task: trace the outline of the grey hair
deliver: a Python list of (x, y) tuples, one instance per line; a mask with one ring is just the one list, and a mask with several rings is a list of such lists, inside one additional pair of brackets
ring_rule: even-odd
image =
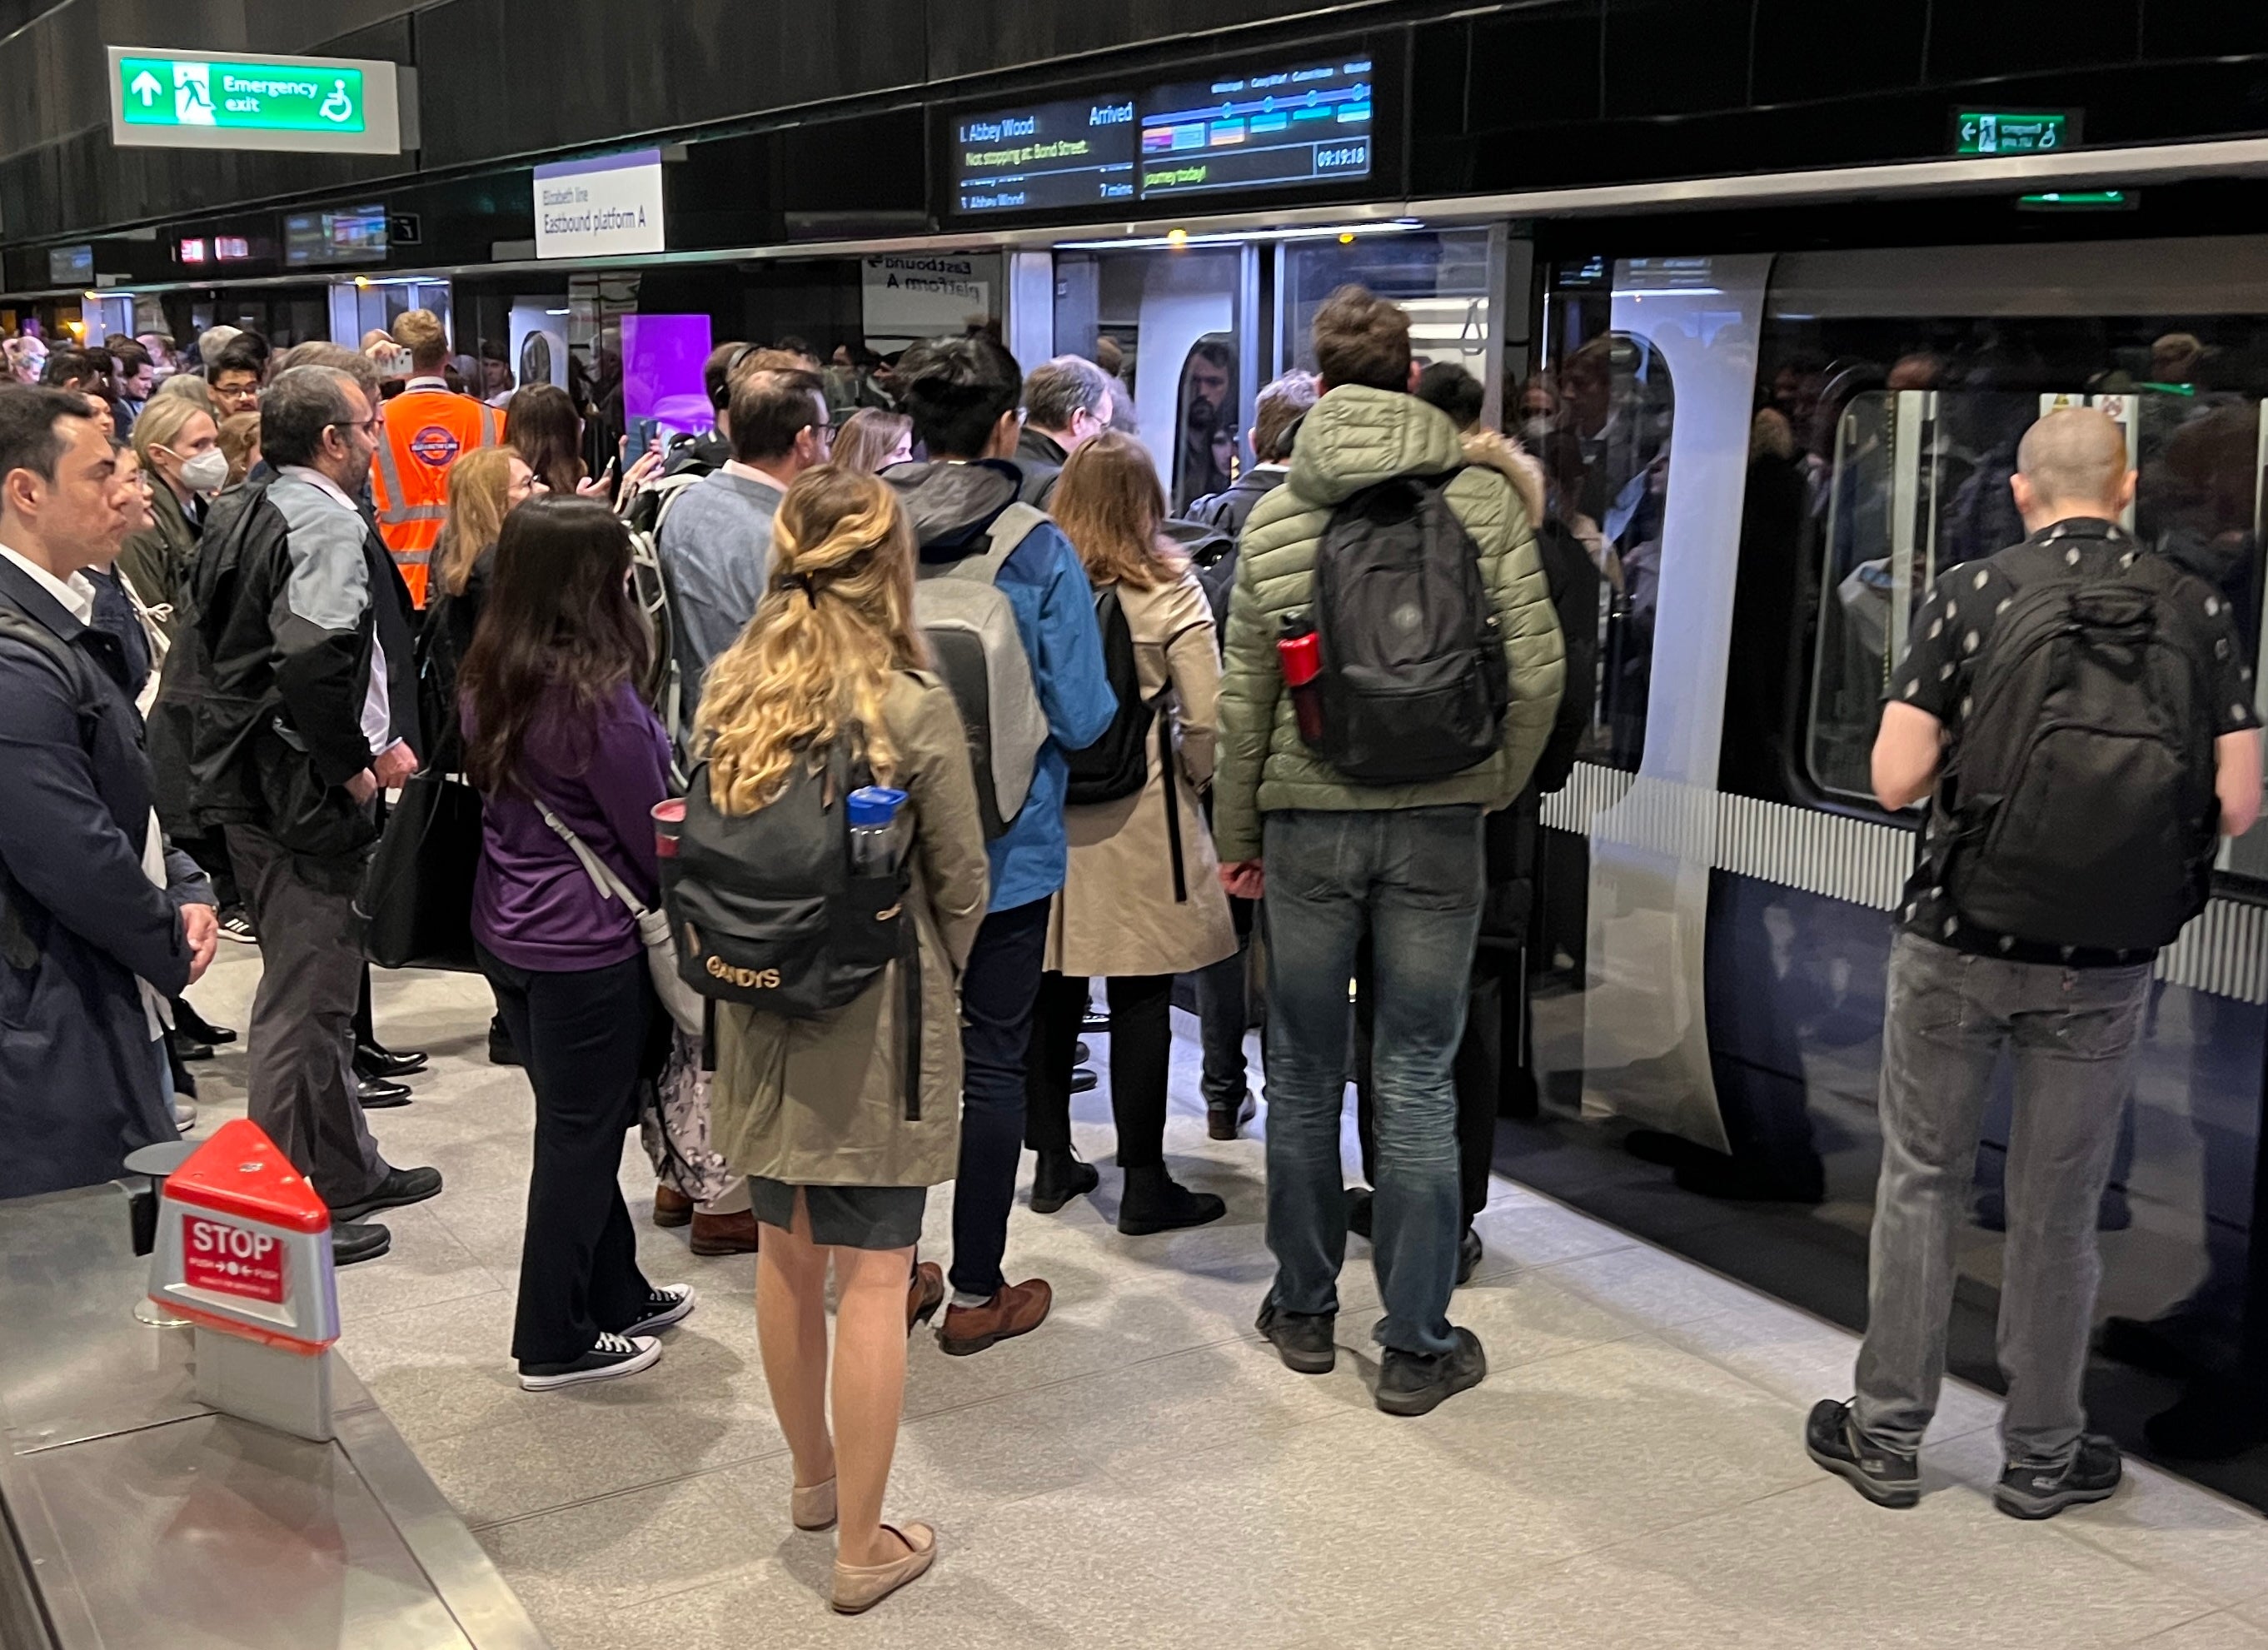
[(221, 351), (230, 341), (241, 335), (243, 329), (223, 323), (209, 328), (198, 335), (196, 344), (200, 363), (208, 367), (217, 361)]
[(272, 466), (308, 465), (321, 453), (325, 429), (354, 420), (354, 403), (348, 392), (360, 388), (352, 376), (338, 368), (306, 365), (279, 373), (260, 401), (261, 454)]
[(1066, 430), (1075, 414), (1082, 409), (1099, 417), (1101, 402), (1113, 390), (1113, 379), (1094, 363), (1074, 354), (1053, 357), (1033, 370), (1025, 381), (1024, 397), (1029, 424), (1042, 431)]

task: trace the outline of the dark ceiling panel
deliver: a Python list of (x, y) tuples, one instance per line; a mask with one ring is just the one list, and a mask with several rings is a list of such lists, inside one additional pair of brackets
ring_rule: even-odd
[(929, 77), (946, 79), (1141, 43), (1152, 43), (1292, 17), (1302, 18), (1303, 31), (1317, 35), (1339, 30), (1341, 20), (1328, 14), (1344, 11), (1347, 27), (1360, 27), (1368, 14), (1385, 9), (1373, 3), (1329, 4), (1329, 0), (927, 0)]

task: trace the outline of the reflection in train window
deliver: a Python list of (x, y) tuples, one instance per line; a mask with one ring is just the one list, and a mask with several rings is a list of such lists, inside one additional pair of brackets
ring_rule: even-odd
[(1550, 511), (1580, 539), (1604, 576), (1607, 599), (1602, 615), (1601, 660), (1592, 725), (1582, 755), (1588, 760), (1634, 772), (1643, 753), (1660, 578), (1660, 562), (1675, 395), (1666, 361), (1645, 339), (1624, 334), (1601, 331), (1529, 385), (1540, 409), (1548, 396), (1556, 400), (1556, 410), (1529, 417), (1521, 432), (1545, 470)]
[(1237, 472), (1241, 421), (1236, 392), (1237, 378), (1233, 341), (1225, 334), (1204, 336), (1191, 346), (1182, 367), (1177, 401), (1171, 496), (1173, 507), (1177, 512), (1196, 499), (1228, 488)]

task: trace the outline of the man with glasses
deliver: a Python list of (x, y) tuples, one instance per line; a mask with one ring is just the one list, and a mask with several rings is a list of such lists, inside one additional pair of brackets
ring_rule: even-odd
[(1072, 452), (1111, 427), (1115, 409), (1114, 380), (1095, 363), (1072, 354), (1052, 358), (1034, 370), (1025, 380), (1026, 422), (1012, 460), (1025, 476), (1020, 498), (1046, 510), (1063, 467)]
[(442, 1186), (435, 1169), (394, 1169), (377, 1151), (357, 1100), (352, 1026), (364, 969), (352, 902), (378, 831), (374, 800), (416, 771), (416, 697), (409, 602), (392, 559), (352, 496), (367, 475), (385, 424), (352, 374), (311, 365), (280, 372), (261, 401), (261, 446), (275, 479), (232, 490), (215, 503), (187, 589), (152, 726), (152, 745), (179, 749), (194, 823), (222, 828), (263, 950), (263, 973), (249, 1026), (249, 1110), (332, 1207), (335, 1256), (342, 1264), (383, 1254), (391, 1240), (367, 1215), (431, 1198)]
[(217, 356), (206, 362), (206, 379), (220, 418), (258, 409), (264, 371), (269, 350), (265, 341), (254, 333), (238, 333), (227, 341)]

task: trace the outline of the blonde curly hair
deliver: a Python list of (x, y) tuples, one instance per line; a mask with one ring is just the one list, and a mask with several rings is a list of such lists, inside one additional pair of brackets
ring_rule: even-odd
[(771, 585), (746, 630), (709, 670), (696, 723), (696, 755), (708, 760), (711, 801), (725, 814), (752, 814), (774, 799), (798, 758), (816, 759), (839, 739), (853, 739), (880, 782), (887, 783), (896, 765), (882, 713), (892, 674), (926, 665), (927, 651), (911, 617), (916, 541), (893, 489), (872, 475), (829, 464), (806, 472), (789, 488), (775, 519)]

